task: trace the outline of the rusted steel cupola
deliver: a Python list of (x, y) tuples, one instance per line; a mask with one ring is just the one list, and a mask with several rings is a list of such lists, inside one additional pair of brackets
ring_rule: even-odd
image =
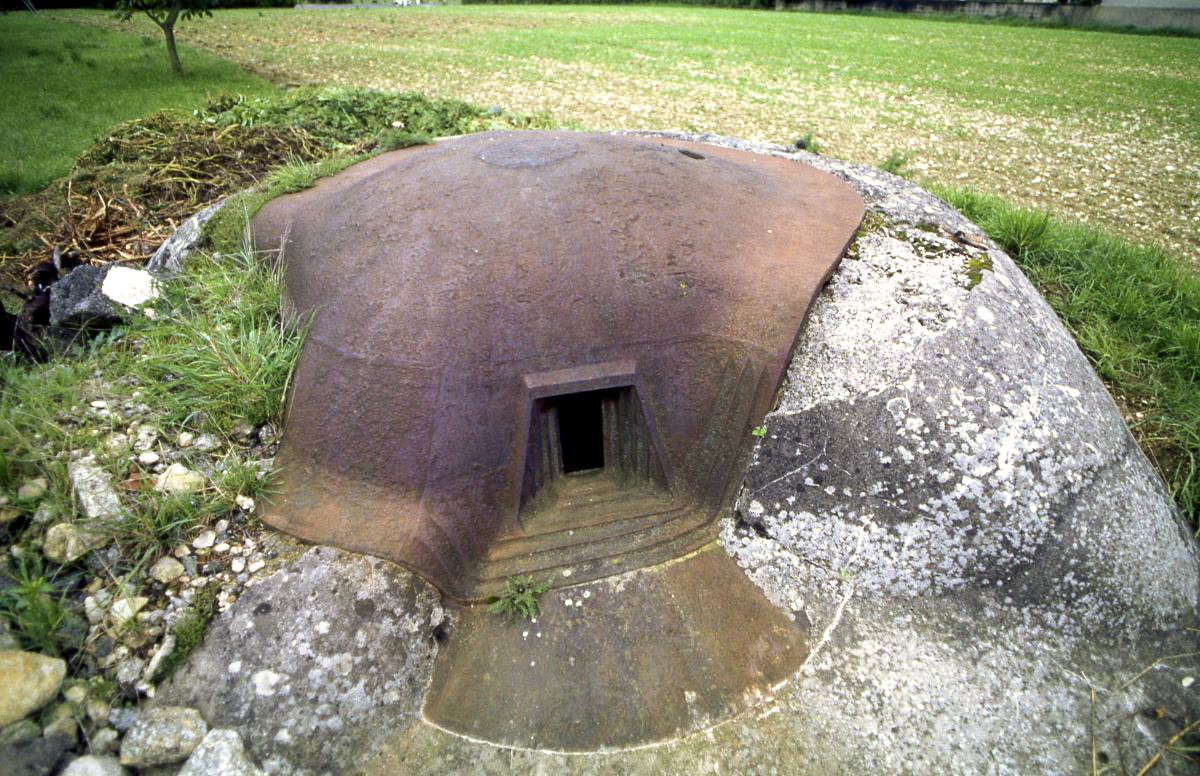
[(713, 523), (732, 496), (752, 429), (769, 409), (811, 301), (836, 264), (864, 215), (861, 199), (843, 182), (793, 160), (662, 138), (538, 132), (501, 132), (461, 137), (379, 156), (265, 206), (252, 223), (256, 247), (279, 251), (286, 267), (286, 299), (298, 312), (315, 311), (315, 320), (295, 373), (280, 454), (279, 492), (263, 516), (268, 523), (304, 538), (378, 555), (403, 564), (459, 599), (484, 596), (511, 573), (533, 573), (573, 582), (669, 559), (711, 541)]

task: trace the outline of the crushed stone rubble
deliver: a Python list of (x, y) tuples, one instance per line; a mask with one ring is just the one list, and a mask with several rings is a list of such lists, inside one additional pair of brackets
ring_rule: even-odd
[(184, 430), (170, 433), (159, 424), (137, 384), (103, 385), (98, 374), (91, 387), (96, 396), (55, 417), (60, 424), (95, 440), (94, 448), (57, 451), (46, 438), (34, 440), (48, 456), (65, 460), (71, 494), (65, 498), (46, 477), (31, 478), (0, 497), (0, 579), (11, 579), (17, 566), (40, 564), (49, 579), (70, 575), (76, 584), (62, 591), (67, 620), (58, 633), (73, 635), (82, 646), (65, 660), (36, 652), (0, 620), (0, 749), (21, 773), (126, 774), (168, 763), (193, 774), (262, 773), (246, 754), (235, 731), (209, 731), (194, 708), (155, 723), (154, 743), (177, 742), (170, 751), (141, 753), (134, 734), (150, 712), (135, 708), (155, 696), (157, 685), (168, 677), (163, 668), (181, 640), (175, 630), (203, 604), (214, 615), (227, 610), (278, 554), (279, 539), (256, 520), (254, 499), (239, 494), (218, 520), (197, 524), (176, 543), (139, 550), (145, 556), (133, 558), (128, 540), (121, 541), (122, 524), (147, 519), (136, 511), (147, 499), (212, 495), (229, 465), (251, 465), (266, 475), (274, 458), (277, 434), (273, 426), (241, 427), (216, 435)]

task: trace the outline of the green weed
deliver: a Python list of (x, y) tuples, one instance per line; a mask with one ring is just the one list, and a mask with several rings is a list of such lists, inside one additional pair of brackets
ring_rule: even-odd
[(885, 159), (881, 161), (879, 167), (886, 172), (903, 177), (907, 177), (903, 169), (911, 159), (911, 154), (906, 152), (892, 151)]
[(9, 621), (24, 648), (55, 657), (68, 657), (79, 649), (87, 630), (66, 608), (67, 591), (77, 580), (44, 566), (40, 554), (35, 552), (24, 552), (13, 561), (11, 567), (6, 568), (0, 581), (0, 615)]
[(539, 583), (531, 576), (514, 576), (506, 579), (504, 587), (500, 595), (488, 599), (489, 612), (504, 615), (511, 622), (519, 618), (532, 619), (538, 616), (541, 611), (539, 599), (549, 588), (549, 582)]
[(170, 676), (202, 642), (207, 626), (217, 612), (217, 586), (211, 584), (197, 590), (192, 603), (177, 623), (173, 631), (176, 639), (175, 647), (162, 663), (161, 674), (164, 679)]

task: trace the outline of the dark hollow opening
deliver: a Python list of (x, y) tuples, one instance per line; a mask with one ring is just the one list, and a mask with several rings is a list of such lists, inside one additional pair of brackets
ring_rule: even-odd
[(604, 455), (603, 417), (602, 401), (606, 391), (594, 391), (557, 397), (552, 401), (557, 411), (563, 469), (564, 474), (602, 468), (605, 464)]

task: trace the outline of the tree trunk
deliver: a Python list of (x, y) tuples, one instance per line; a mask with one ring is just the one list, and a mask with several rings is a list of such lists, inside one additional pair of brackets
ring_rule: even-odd
[(163, 31), (166, 41), (168, 56), (172, 71), (181, 78), (184, 74), (177, 52), (174, 31), (174, 26), (180, 12), (183, 0), (175, 0), (168, 15), (161, 21), (154, 19)]

